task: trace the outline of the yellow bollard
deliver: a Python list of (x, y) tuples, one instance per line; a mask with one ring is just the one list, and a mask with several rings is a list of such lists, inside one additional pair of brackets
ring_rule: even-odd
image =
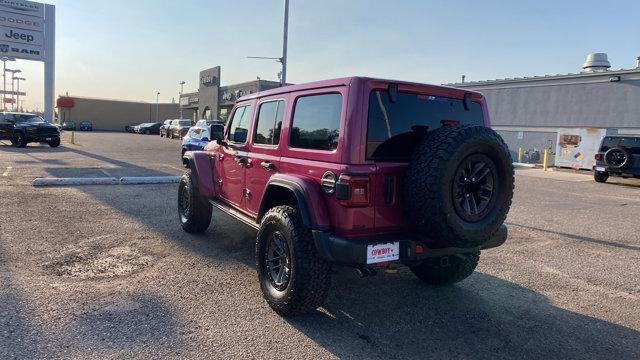
[(522, 162), (522, 158), (523, 152), (522, 148), (519, 148), (518, 151), (518, 163), (521, 163)]
[(544, 171), (547, 171), (548, 165), (548, 161), (549, 149), (545, 148), (544, 150), (543, 161), (543, 167)]
[(75, 133), (73, 130), (72, 133), (70, 142), (71, 144), (75, 144), (75, 140), (74, 137)]

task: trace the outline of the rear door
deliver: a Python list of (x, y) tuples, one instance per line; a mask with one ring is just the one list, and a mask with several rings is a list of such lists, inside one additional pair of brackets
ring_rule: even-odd
[(253, 215), (257, 215), (264, 190), (267, 183), (272, 174), (278, 171), (280, 167), (280, 155), (279, 150), (282, 125), (285, 111), (285, 99), (281, 96), (279, 97), (263, 99), (257, 104), (257, 115), (254, 124), (250, 143), (248, 147), (249, 151), (246, 170), (246, 210)]

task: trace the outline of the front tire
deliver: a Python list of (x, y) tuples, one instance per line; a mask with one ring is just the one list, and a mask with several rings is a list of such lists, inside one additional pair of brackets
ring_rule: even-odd
[(199, 193), (198, 189), (193, 180), (191, 173), (185, 173), (180, 180), (178, 192), (178, 208), (179, 218), (182, 228), (189, 233), (201, 233), (207, 230), (211, 222), (212, 210), (211, 204), (203, 197)]
[(17, 133), (15, 133), (12, 139), (12, 142), (14, 146), (19, 148), (26, 147), (27, 143), (27, 141), (26, 137), (23, 133), (19, 132)]
[(53, 148), (58, 147), (60, 144), (60, 139), (58, 138), (55, 139), (48, 142), (49, 146)]
[(256, 262), (259, 281), (263, 295), (270, 307), (281, 316), (293, 316), (303, 314), (320, 307), (325, 301), (331, 281), (331, 264), (319, 258), (310, 231), (303, 224), (297, 209), (290, 206), (279, 206), (271, 209), (266, 213), (261, 223), (256, 242)]
[(467, 278), (474, 272), (479, 260), (479, 252), (473, 253), (461, 254), (440, 258), (429, 259), (417, 266), (411, 266), (410, 269), (414, 275), (424, 282), (433, 285), (445, 285), (459, 282)]
[(596, 171), (594, 173), (594, 180), (599, 183), (604, 183), (608, 180), (609, 176), (610, 175), (606, 172), (602, 172)]

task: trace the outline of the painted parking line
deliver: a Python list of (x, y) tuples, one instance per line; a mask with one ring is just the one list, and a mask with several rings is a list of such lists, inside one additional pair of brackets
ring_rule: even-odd
[(5, 171), (4, 171), (2, 175), (3, 177), (7, 177), (9, 174), (9, 173), (13, 168), (12, 166), (8, 166)]

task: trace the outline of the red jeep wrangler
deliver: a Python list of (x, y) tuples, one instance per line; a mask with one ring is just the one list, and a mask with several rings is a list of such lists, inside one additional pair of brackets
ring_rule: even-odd
[(283, 87), (242, 97), (236, 102), (227, 126), (211, 125), (211, 141), (204, 150), (186, 153), (189, 169), (179, 184), (178, 210), (182, 228), (188, 232), (203, 232), (209, 227), (214, 206), (257, 230), (256, 251), (257, 272), (263, 294), (270, 306), (281, 315), (301, 314), (322, 305), (330, 286), (331, 263), (354, 266), (361, 275), (374, 275), (376, 267), (388, 267), (397, 263), (407, 265), (418, 278), (430, 284), (440, 285), (460, 281), (472, 274), (478, 262), (480, 250), (498, 246), (505, 242), (508, 231), (503, 223), (510, 207), (514, 185), (513, 167), (508, 148), (500, 136), (490, 129), (486, 103), (481, 94), (459, 89), (405, 82), (353, 77)]

